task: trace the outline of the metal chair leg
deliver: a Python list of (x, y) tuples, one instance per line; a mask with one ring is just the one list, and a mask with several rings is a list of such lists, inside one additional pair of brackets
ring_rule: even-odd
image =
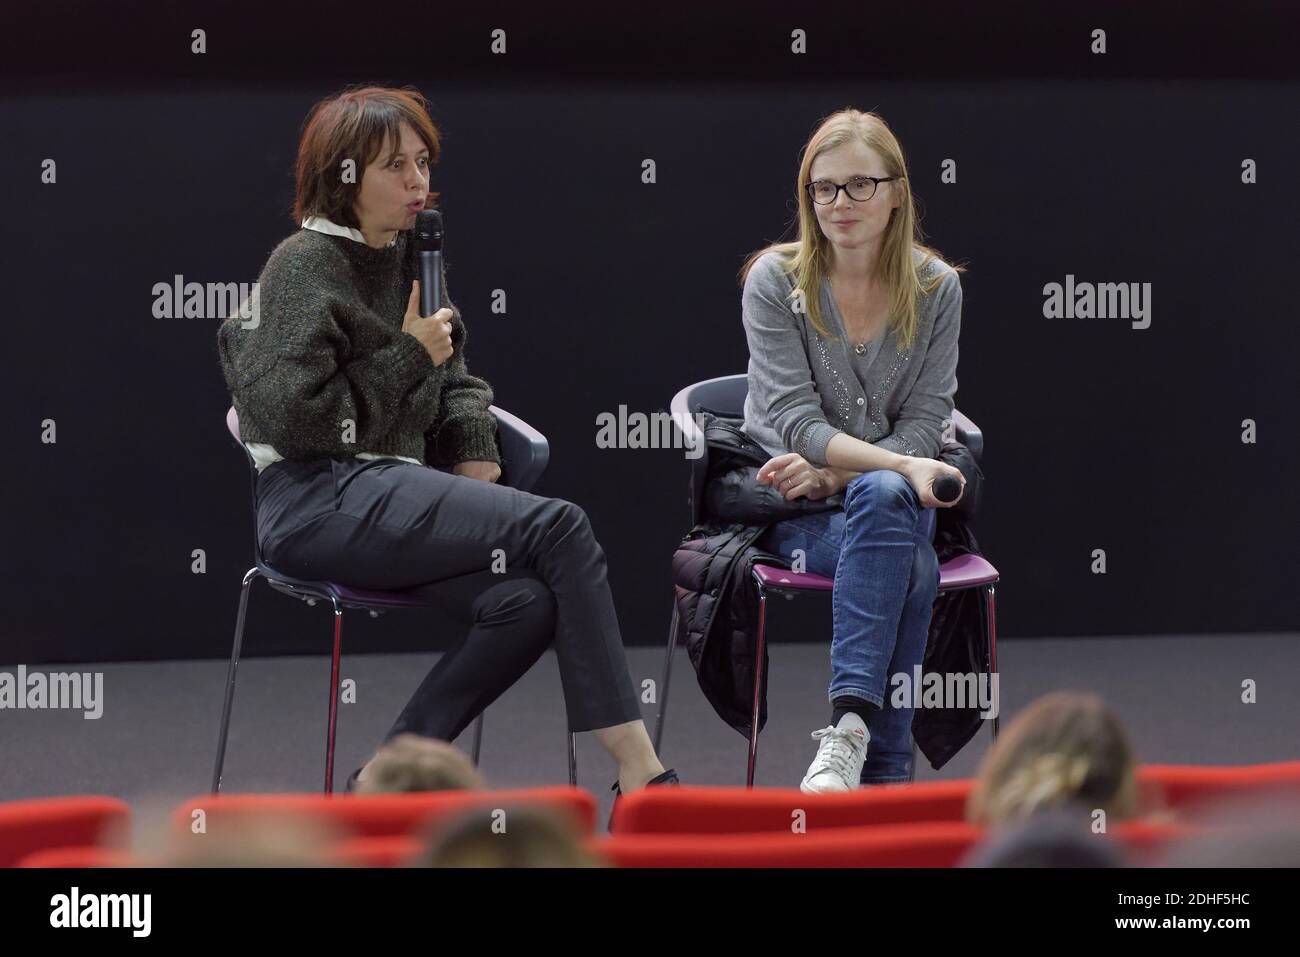
[(755, 775), (757, 745), (759, 730), (759, 719), (763, 673), (762, 666), (764, 656), (765, 620), (767, 597), (765, 590), (759, 584), (759, 618), (756, 647), (754, 694), (751, 721), (746, 787), (752, 789)]
[(229, 664), (223, 707), (219, 730), (219, 737), (213, 773), (211, 790), (213, 794), (219, 794), (220, 790), (237, 674), (237, 667), (241, 651), (250, 586), (260, 573), (256, 567), (248, 571), (243, 579), (238, 608), (232, 652)]
[(665, 723), (671, 671), (679, 626), (679, 614), (677, 605), (674, 599), (666, 652), (661, 681), (658, 692), (658, 708), (653, 743), (656, 754), (660, 752), (663, 728)]
[(485, 711), (481, 711), (475, 721), (472, 748), (472, 761), (476, 767), (479, 765), (480, 759)]
[[(991, 680), (992, 674), (997, 674), (995, 585), (989, 584), (986, 591), (986, 625), (988, 640), (988, 660)], [(996, 742), (999, 732), (1000, 705), (999, 701), (999, 712), (993, 719), (992, 739)]]
[(576, 752), (576, 733), (570, 731), (568, 735), (568, 755), (569, 777), (569, 784), (576, 787), (577, 783), (576, 768), (577, 761)]
[(339, 686), (339, 681), (341, 646), (341, 633), (343, 609), (339, 602), (333, 599), (335, 622), (330, 684), (330, 693), (326, 749), (326, 762), (324, 788), (324, 795), (332, 795)]

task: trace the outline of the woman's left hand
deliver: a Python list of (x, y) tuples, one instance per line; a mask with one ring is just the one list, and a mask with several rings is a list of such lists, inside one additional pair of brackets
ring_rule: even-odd
[(501, 476), (501, 470), (498, 464), (492, 461), (468, 460), (456, 464), (452, 470), (454, 474), (490, 482), (494, 482)]
[(840, 473), (836, 470), (828, 468), (824, 469), (813, 466), (797, 453), (788, 453), (771, 459), (758, 470), (757, 479), (758, 483), (773, 485), (788, 501), (805, 495), (811, 500), (824, 499), (841, 491), (843, 486)]

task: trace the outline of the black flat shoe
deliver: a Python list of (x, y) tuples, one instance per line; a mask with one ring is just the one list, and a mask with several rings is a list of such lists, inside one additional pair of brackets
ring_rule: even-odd
[[(670, 786), (681, 785), (676, 769), (668, 769), (647, 782), (645, 786)], [(612, 830), (612, 825), (618, 801), (622, 794), (619, 783), (617, 780), (611, 788), (615, 795), (611, 810), (610, 817), (607, 823), (607, 830)]]
[[(675, 769), (668, 769), (648, 781), (645, 786), (670, 785), (681, 785)], [(615, 792), (616, 798), (622, 795), (621, 789), (617, 779), (610, 789)]]

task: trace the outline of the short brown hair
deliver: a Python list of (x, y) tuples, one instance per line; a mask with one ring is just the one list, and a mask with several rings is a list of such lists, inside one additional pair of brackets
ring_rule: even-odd
[(386, 742), (377, 752), (368, 768), (366, 776), (358, 781), (357, 793), (370, 794), (483, 789), (487, 785), (469, 756), (448, 742), (411, 733), (401, 733)]
[(521, 806), (494, 808), (489, 805), (468, 810), (442, 826), (435, 824), (426, 849), (410, 863), (414, 866), (434, 867), (543, 868), (604, 867), (606, 862), (588, 850), (583, 833), (568, 814), (545, 806)]
[[(413, 86), (399, 89), (374, 86), (354, 86), (318, 102), (310, 111), (303, 127), (297, 155), (295, 203), (291, 215), (296, 227), (308, 216), (321, 215), (340, 225), (360, 228), (354, 206), (365, 170), (389, 143), (395, 154), (401, 141), (401, 125), (408, 122), (429, 150), (429, 166), (435, 165), (440, 155), (440, 135), (428, 113), (428, 101)], [(341, 174), (342, 163), (351, 158), (359, 168), (355, 183), (345, 182)], [(425, 209), (436, 208), (437, 192), (429, 191)]]

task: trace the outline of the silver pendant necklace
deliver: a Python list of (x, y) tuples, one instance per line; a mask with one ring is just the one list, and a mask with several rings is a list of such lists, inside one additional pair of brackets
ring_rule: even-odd
[[(853, 348), (855, 353), (859, 356), (864, 356), (867, 352), (869, 341), (860, 341)], [(845, 325), (847, 325), (847, 319), (841, 314), (841, 318)], [(838, 303), (837, 301), (836, 306), (838, 311)]]

